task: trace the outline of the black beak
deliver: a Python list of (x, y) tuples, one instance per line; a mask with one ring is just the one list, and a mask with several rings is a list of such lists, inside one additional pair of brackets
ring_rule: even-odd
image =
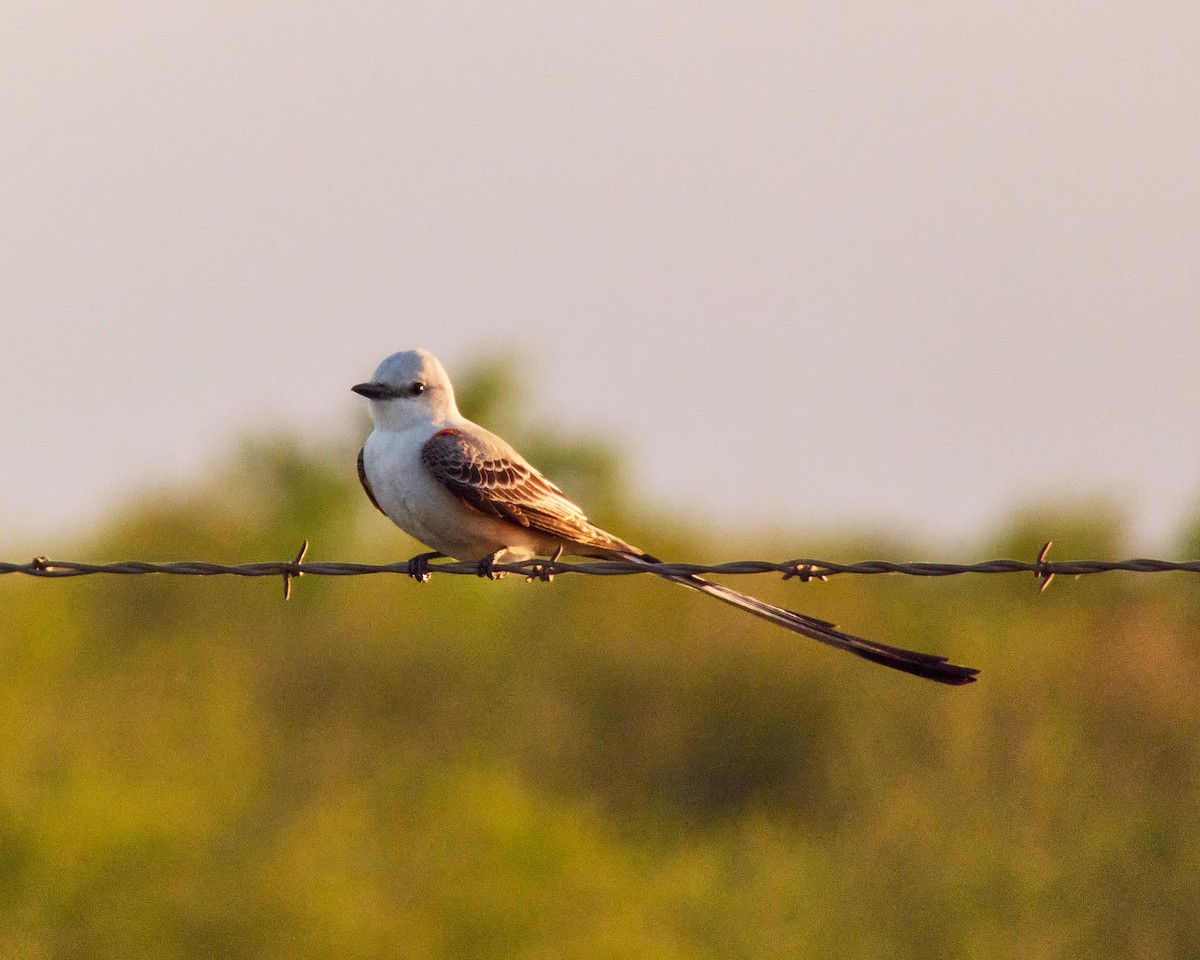
[(362, 396), (372, 400), (381, 400), (389, 398), (395, 395), (391, 389), (384, 385), (377, 382), (372, 381), (358, 384), (352, 387), (352, 391)]

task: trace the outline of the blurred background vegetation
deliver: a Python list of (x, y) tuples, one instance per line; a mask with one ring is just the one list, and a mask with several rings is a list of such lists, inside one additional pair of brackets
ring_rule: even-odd
[[(0, 686), (0, 957), (25, 958), (735, 958), (874, 957), (932, 958), (1193, 957), (1200, 955), (1200, 761), (1200, 594), (1186, 575), (1115, 575), (1056, 583), (1041, 597), (1032, 578), (835, 578), (824, 585), (745, 578), (740, 586), (879, 639), (946, 654), (984, 670), (980, 684), (953, 690), (875, 668), (647, 578), (560, 578), (550, 585), (439, 577), (422, 586), (399, 577), (305, 578), (285, 605), (277, 580), (127, 577), (45, 581), (0, 577), (3, 680)], [(279, 435), (247, 440), (202, 487), (145, 492), (78, 544), (77, 559), (210, 559), (231, 563), (290, 557), (304, 537), (314, 542), (310, 558), (391, 562), (420, 549), (369, 508), (352, 465), (361, 433), (320, 447)], [(482, 368), (462, 387), (464, 411), (508, 436), (606, 525), (663, 556), (701, 561), (808, 554), (836, 559), (931, 559), (922, 545), (889, 541), (817, 542), (803, 530), (714, 538), (635, 507), (617, 449), (567, 442), (548, 429), (504, 418), (512, 385), (501, 363)], [(1120, 519), (1084, 504), (1022, 517), (972, 555), (1030, 557), (1052, 535), (1058, 558), (1122, 556)], [(1200, 534), (1183, 534), (1179, 552), (1196, 555)]]

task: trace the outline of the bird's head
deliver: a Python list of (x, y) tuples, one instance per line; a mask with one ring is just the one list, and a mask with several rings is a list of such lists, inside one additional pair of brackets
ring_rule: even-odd
[(352, 391), (371, 400), (372, 415), (377, 427), (386, 430), (400, 430), (423, 423), (438, 424), (458, 413), (452, 386), (440, 362), (428, 350), (418, 349), (393, 354), (381, 363), (370, 381), (354, 385)]

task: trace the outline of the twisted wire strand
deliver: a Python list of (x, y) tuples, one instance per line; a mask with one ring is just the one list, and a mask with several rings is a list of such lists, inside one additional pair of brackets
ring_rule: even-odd
[[(622, 561), (572, 563), (559, 560), (534, 559), (511, 563), (496, 563), (484, 569), (479, 563), (452, 561), (417, 562), (417, 558), (390, 564), (369, 564), (345, 562), (303, 562), (304, 550), (292, 561), (273, 561), (231, 565), (200, 561), (87, 563), (38, 557), (26, 563), (0, 562), (0, 573), (52, 578), (98, 575), (145, 575), (273, 577), (322, 576), (349, 576), (396, 574), (424, 579), (430, 574), (485, 576), (508, 572), (529, 579), (547, 580), (562, 574), (613, 576), (649, 573), (645, 566)], [(1112, 572), (1154, 573), (1173, 572), (1200, 573), (1200, 561), (1169, 561), (1154, 559), (1045, 561), (1045, 549), (1036, 562), (1002, 559), (972, 563), (898, 562), (876, 560), (848, 563), (803, 558), (781, 561), (746, 560), (712, 564), (664, 563), (654, 568), (661, 574), (746, 575), (773, 573), (806, 581), (840, 575), (895, 574), (922, 577), (939, 577), (972, 574), (1032, 573), (1047, 583), (1053, 575), (1080, 576)]]

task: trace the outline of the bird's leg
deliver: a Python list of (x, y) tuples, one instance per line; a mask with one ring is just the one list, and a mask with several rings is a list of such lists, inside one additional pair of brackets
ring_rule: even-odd
[(527, 582), (531, 582), (535, 579), (548, 583), (552, 581), (554, 576), (554, 565), (562, 555), (564, 551), (564, 547), (561, 543), (552, 555), (544, 562), (539, 562), (532, 573), (526, 577)]
[(421, 583), (427, 582), (431, 576), (429, 565), (430, 560), (441, 558), (446, 555), (436, 551), (431, 551), (416, 555), (407, 561), (408, 565), (407, 574)]
[(501, 548), (481, 559), (478, 564), (478, 576), (487, 578), (494, 581), (506, 576), (506, 571), (495, 571), (494, 566), (496, 561), (501, 554), (505, 552), (505, 548)]

